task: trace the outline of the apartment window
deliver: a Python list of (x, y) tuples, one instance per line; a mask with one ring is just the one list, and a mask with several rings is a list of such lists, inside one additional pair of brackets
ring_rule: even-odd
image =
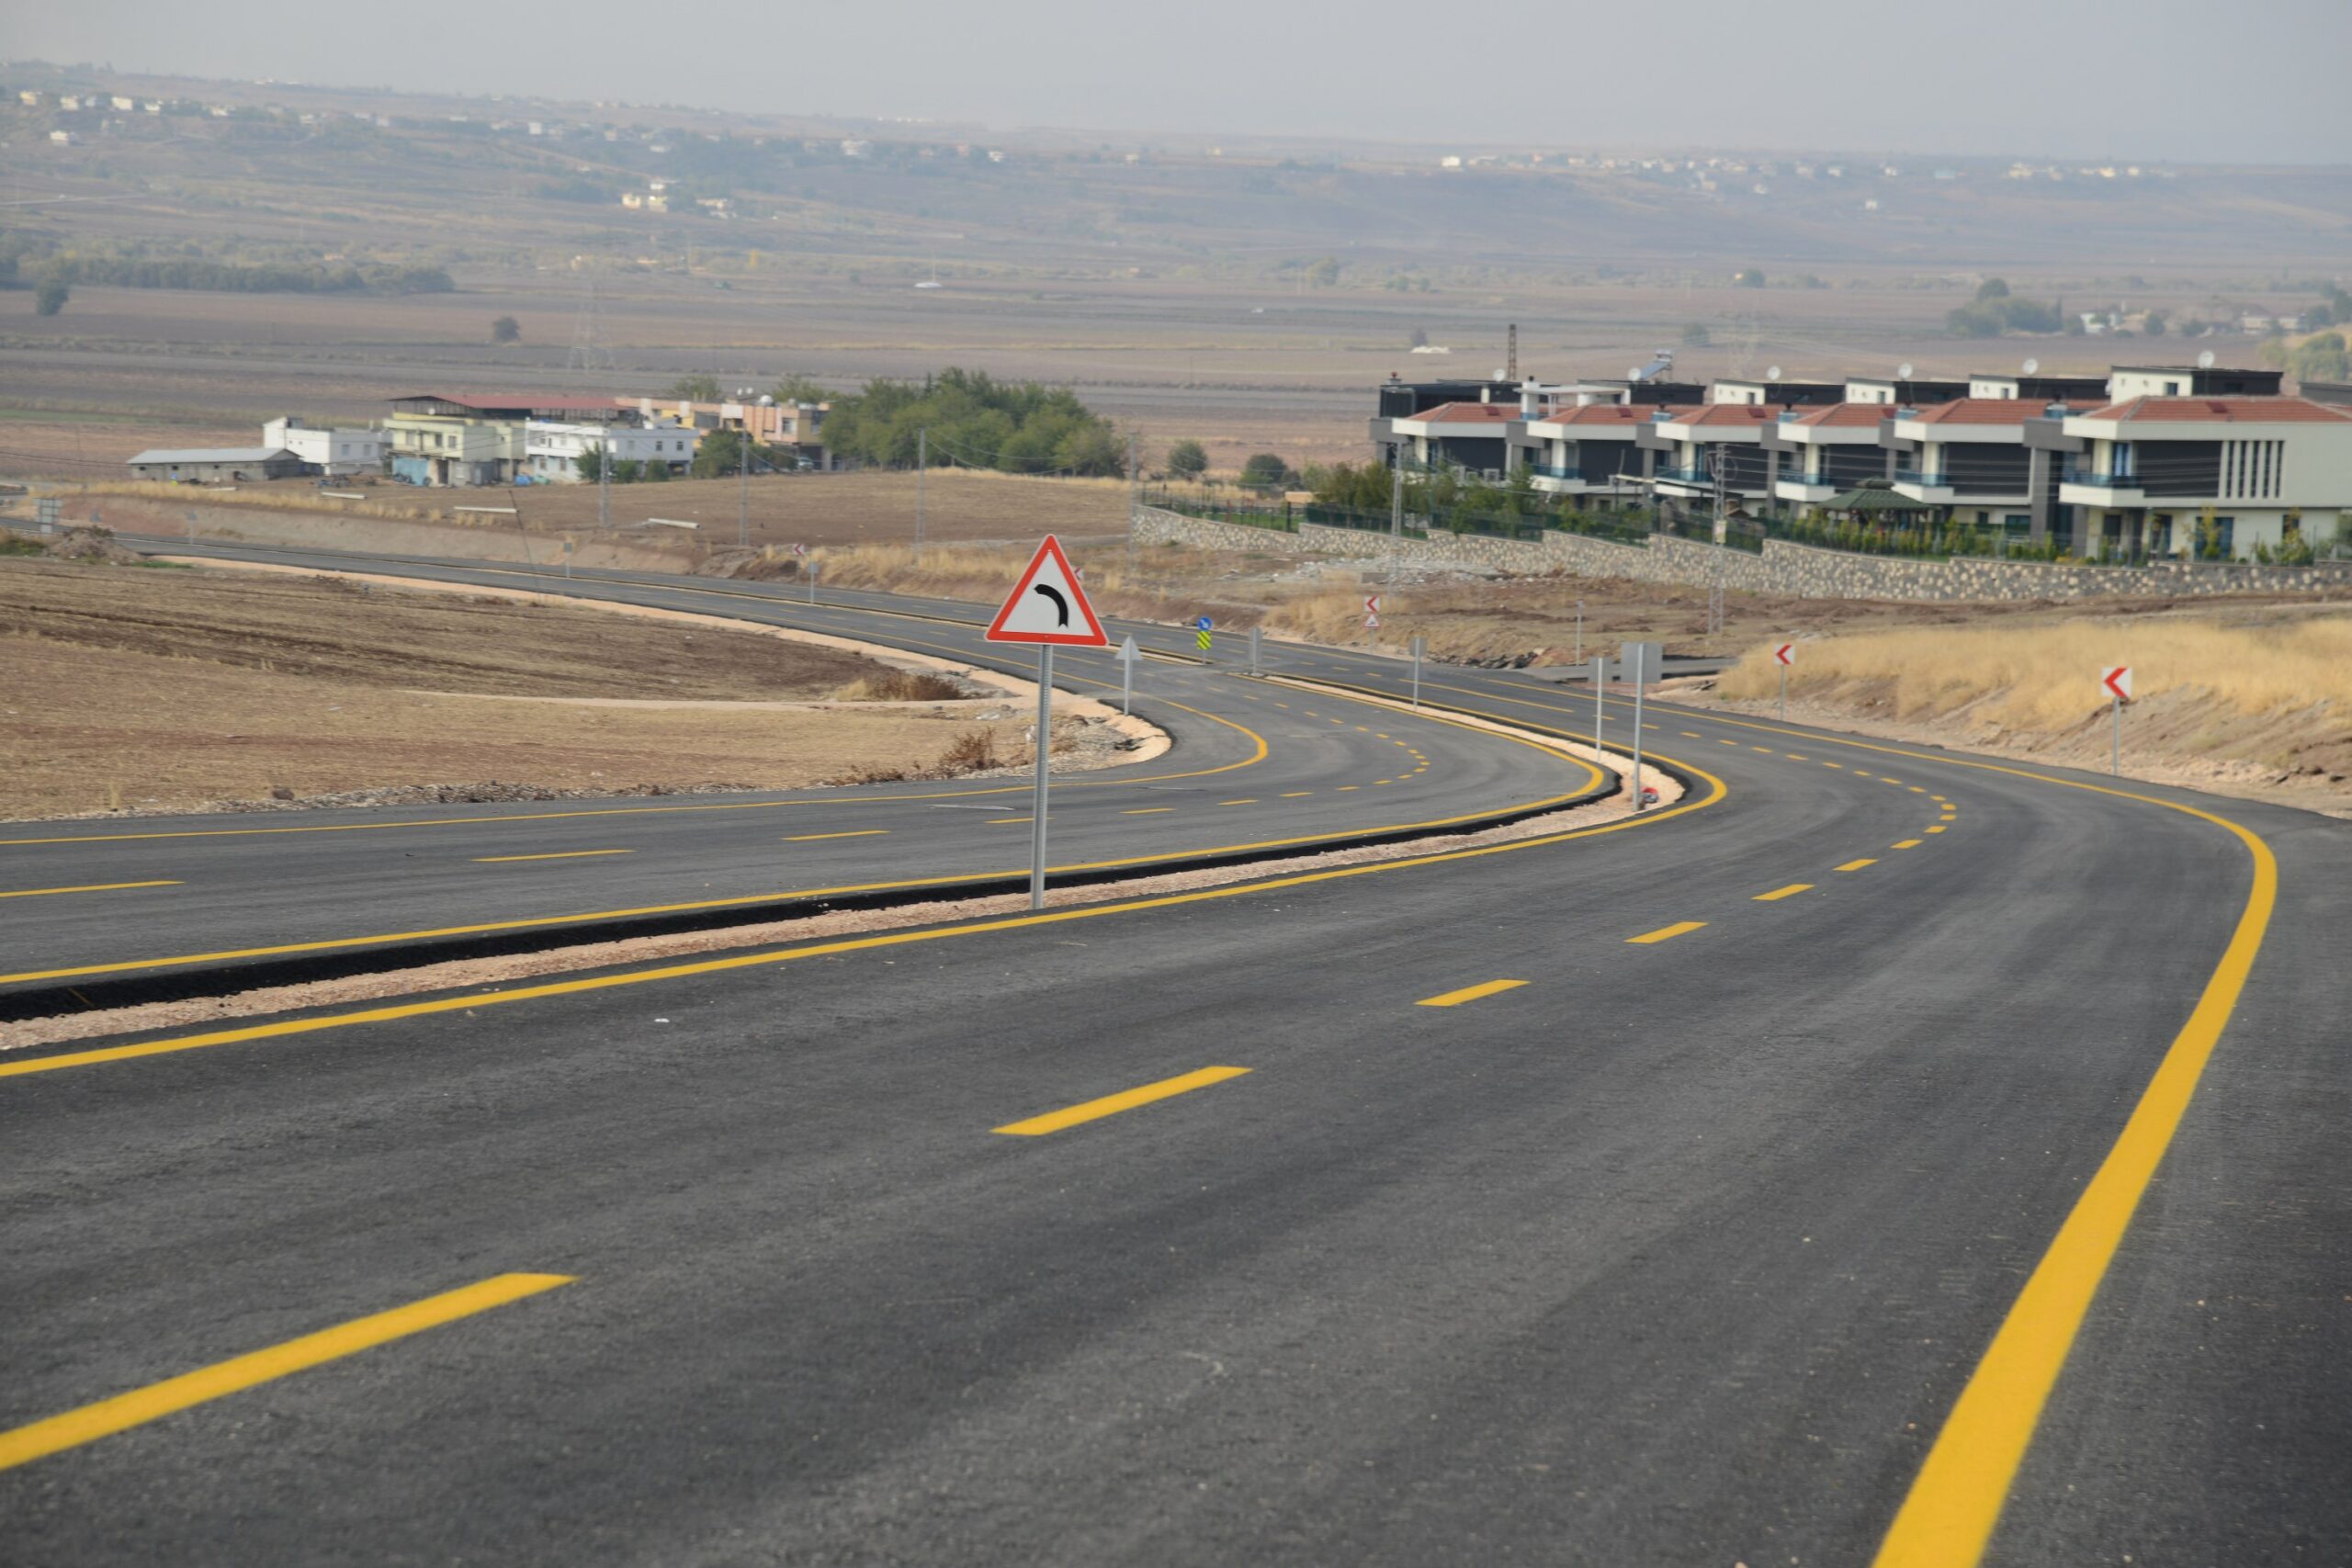
[(2118, 442), (2113, 445), (2110, 474), (2116, 478), (2130, 478), (2135, 473), (2135, 451), (2133, 444), (2127, 442)]

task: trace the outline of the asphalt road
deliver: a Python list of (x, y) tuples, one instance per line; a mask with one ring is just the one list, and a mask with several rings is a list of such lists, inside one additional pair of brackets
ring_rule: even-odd
[[(1645, 822), (1481, 852), (259, 1024), (0, 1058), (0, 1555), (14, 1562), (1862, 1563), (1986, 1562), (2335, 1563), (2352, 1554), (2352, 1296), (2342, 922), (2352, 837), (2343, 822), (2139, 784), (1667, 708), (1656, 743), (1702, 782), (1690, 803)], [(1447, 701), (1571, 728), (1591, 701), (1518, 676), (1449, 672)], [(516, 1273), (525, 1278), (388, 1325), (375, 1314)]]
[[(0, 1009), (13, 991), (48, 1011), (100, 981), (235, 987), (259, 964), (295, 965), (337, 955), (362, 960), (499, 933), (575, 932), (628, 919), (745, 916), (787, 904), (944, 889), (1027, 874), (1031, 785), (1023, 778), (659, 800), (581, 801), (26, 824), (1, 827), (0, 975)], [(1115, 625), (1171, 657), (1139, 667), (1137, 713), (1166, 728), (1176, 744), (1155, 762), (1069, 775), (1054, 790), (1049, 863), (1061, 875), (1290, 851), (1413, 827), (1445, 831), (1562, 804), (1616, 784), (1589, 766), (1443, 719), (1276, 690), (1236, 679), (1234, 638), (1224, 639), (1223, 663), (1201, 663), (1192, 637), (1163, 626)], [(206, 554), (514, 587), (555, 587), (588, 596), (826, 631), (1034, 677), (1034, 653), (983, 641), (984, 613), (970, 604), (834, 593), (814, 607), (777, 586), (616, 572), (573, 581), (475, 564), (206, 546)], [(1082, 694), (1118, 698), (1119, 669), (1108, 652), (1066, 649), (1057, 659), (1057, 684)], [(1328, 674), (1354, 667), (1317, 650), (1267, 647), (1265, 671)]]

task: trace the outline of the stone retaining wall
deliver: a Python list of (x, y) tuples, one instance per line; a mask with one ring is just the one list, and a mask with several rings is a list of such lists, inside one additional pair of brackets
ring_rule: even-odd
[(1794, 597), (1919, 601), (2069, 601), (2114, 596), (2192, 596), (2303, 592), (2352, 585), (2352, 561), (2285, 568), (2247, 562), (2111, 567), (1970, 558), (1934, 560), (1860, 555), (1767, 539), (1761, 556), (1660, 534), (1642, 547), (1555, 531), (1530, 541), (1437, 534), (1421, 540), (1303, 522), (1292, 532), (1208, 521), (1148, 506), (1134, 513), (1135, 536), (1141, 543), (1175, 543), (1202, 548), (1325, 554), (1433, 567), (1472, 566), (1528, 574), (1552, 572), (1706, 587), (1720, 579), (1732, 590)]

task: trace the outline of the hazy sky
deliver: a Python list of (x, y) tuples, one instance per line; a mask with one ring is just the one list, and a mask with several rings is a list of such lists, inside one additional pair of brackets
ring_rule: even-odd
[(1384, 138), (1411, 142), (1642, 143), (2308, 163), (2352, 161), (2352, 0), (1972, 0), (1962, 6), (1878, 0), (1524, 1), (1355, 0), (1354, 4), (1217, 0), (1157, 6), (1044, 0), (826, 0), (685, 6), (622, 0), (413, 8), (310, 3), (220, 5), (184, 0), (0, 0), (0, 55), (204, 75), (690, 104), (749, 110), (967, 120), (991, 125)]

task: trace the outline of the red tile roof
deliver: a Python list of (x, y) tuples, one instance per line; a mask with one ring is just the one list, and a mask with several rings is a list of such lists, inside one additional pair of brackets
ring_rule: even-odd
[(1506, 422), (1522, 417), (1520, 406), (1517, 402), (1501, 403), (1455, 402), (1437, 406), (1409, 416), (1408, 422), (1444, 423), (1476, 423)]
[(1778, 421), (1781, 409), (1779, 405), (1713, 403), (1694, 410), (1674, 412), (1672, 423), (1688, 425), (1761, 426)]
[(2352, 409), (2323, 404), (2301, 397), (2140, 398), (2086, 412), (2077, 410), (2080, 417), (2103, 421), (2145, 421), (2160, 423), (2327, 423), (2352, 420)]
[(1813, 408), (1801, 413), (1790, 423), (1811, 427), (1874, 427), (1896, 412), (1896, 405), (1856, 402), (1839, 402)]
[(1889, 410), (1889, 417), (1899, 417), (1905, 422), (1927, 424), (2021, 425), (2027, 419), (2046, 417), (2047, 404), (2037, 399), (1962, 399), (1914, 410)]
[(1680, 413), (1688, 411), (1678, 408), (1662, 408), (1657, 405), (1631, 405), (1610, 403), (1598, 403), (1556, 411), (1535, 422), (1554, 425), (1637, 427), (1648, 424), (1657, 412)]

